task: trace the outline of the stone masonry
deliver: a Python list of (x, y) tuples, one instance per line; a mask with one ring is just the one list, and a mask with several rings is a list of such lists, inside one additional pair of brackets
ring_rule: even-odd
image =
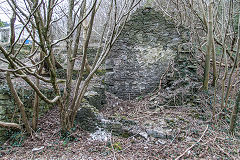
[(165, 19), (162, 13), (158, 12), (151, 8), (142, 8), (144, 9), (139, 9), (133, 14), (123, 30), (122, 33), (116, 42), (105, 64), (106, 66), (106, 71), (105, 82), (107, 90), (120, 98), (125, 100), (132, 99), (145, 94), (151, 92), (158, 87), (160, 78), (168, 66), (168, 63), (176, 56), (179, 44), (187, 43), (188, 32), (182, 27), (177, 27), (170, 21)]

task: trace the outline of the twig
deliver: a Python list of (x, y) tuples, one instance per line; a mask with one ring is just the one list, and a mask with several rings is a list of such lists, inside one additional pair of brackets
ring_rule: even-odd
[(179, 135), (181, 130), (180, 128), (179, 130), (175, 137), (171, 140), (170, 144), (166, 145), (162, 148), (159, 150), (159, 152), (163, 150), (167, 147), (171, 145)]
[(175, 160), (178, 160), (183, 156), (197, 144), (201, 141), (205, 134), (208, 129), (208, 126), (207, 126), (201, 137), (200, 136), (199, 140), (190, 147), (184, 151), (181, 155), (176, 158)]
[(216, 144), (216, 145), (218, 149), (229, 157), (234, 158), (232, 159), (237, 159), (237, 158), (231, 155), (225, 151), (224, 152), (224, 148), (223, 150), (219, 145)]
[(162, 90), (161, 89), (162, 81), (164, 77), (168, 72), (170, 68), (171, 65), (172, 67), (172, 61), (170, 61), (166, 70), (163, 74), (160, 79), (159, 87), (158, 91)]
[(112, 130), (111, 132), (111, 136), (110, 141), (113, 154), (114, 158), (113, 156), (113, 159), (116, 160), (116, 154), (114, 148), (113, 143)]

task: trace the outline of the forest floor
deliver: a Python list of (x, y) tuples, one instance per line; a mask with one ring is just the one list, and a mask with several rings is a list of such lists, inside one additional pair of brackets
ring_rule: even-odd
[(153, 104), (152, 97), (158, 97), (159, 93), (155, 93), (137, 100), (127, 101), (123, 101), (109, 94), (107, 98), (109, 102), (101, 112), (105, 117), (115, 115), (127, 117), (128, 119), (143, 123), (147, 121), (150, 123), (157, 123), (159, 119), (167, 120), (168, 127), (172, 129), (172, 138), (168, 139), (157, 139), (152, 137), (147, 139), (142, 138), (134, 135), (127, 138), (111, 135), (109, 141), (97, 141), (91, 139), (90, 133), (82, 130), (77, 126), (73, 132), (69, 135), (62, 136), (60, 132), (59, 116), (57, 108), (53, 108), (40, 119), (39, 126), (40, 129), (30, 137), (25, 137), (23, 133), (16, 134), (14, 138), (8, 140), (1, 148), (0, 152), (1, 156), (0, 159), (8, 160), (11, 159), (57, 159), (61, 160), (70, 159), (86, 159), (90, 160), (94, 159), (98, 160), (109, 159), (133, 160), (138, 159), (240, 159), (240, 133), (238, 128), (234, 137), (227, 132), (229, 127), (226, 120), (219, 120), (215, 122), (211, 122), (211, 109), (206, 103), (209, 96), (205, 93), (201, 93), (202, 103), (198, 106), (194, 107), (184, 106), (165, 106), (154, 109), (150, 108)]

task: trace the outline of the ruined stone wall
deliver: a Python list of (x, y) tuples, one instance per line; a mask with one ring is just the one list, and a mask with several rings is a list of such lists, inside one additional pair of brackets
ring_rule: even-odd
[[(19, 109), (16, 105), (12, 96), (11, 95), (10, 90), (8, 86), (4, 80), (2, 83), (0, 81), (0, 121), (7, 122), (21, 123), (21, 115)], [(32, 117), (32, 111), (33, 99), (35, 92), (31, 89), (22, 84), (15, 85), (15, 86), (19, 96), (23, 102), (24, 106), (25, 106), (25, 110), (28, 117)], [(50, 109), (53, 106), (46, 103), (42, 100), (40, 100), (40, 106), (39, 110), (40, 110), (39, 114), (40, 117)], [(5, 128), (0, 128), (0, 145), (5, 142), (5, 140), (9, 138), (7, 134), (9, 130)], [(54, 93), (52, 89), (45, 88), (41, 90), (47, 97), (51, 99), (54, 97)]]
[[(9, 88), (6, 82), (1, 76), (1, 74), (4, 79), (4, 75), (0, 73), (0, 121), (7, 122), (12, 122), (16, 123), (21, 124), (21, 115), (19, 109), (16, 105), (12, 96), (11, 95)], [(91, 106), (97, 110), (101, 110), (106, 102), (105, 89), (104, 85), (101, 84), (101, 78), (93, 78), (91, 82), (87, 91), (84, 96), (84, 99), (81, 105), (83, 106)], [(32, 119), (32, 109), (34, 97), (35, 93), (33, 89), (30, 87), (23, 81), (18, 78), (12, 79), (12, 80), (18, 94), (24, 105), (26, 113), (30, 122)], [(54, 91), (51, 86), (43, 82), (40, 82), (41, 90), (42, 93), (48, 97), (46, 98), (53, 99), (55, 96)], [(47, 111), (53, 107), (51, 104), (47, 104), (42, 100), (40, 100), (39, 109), (39, 117), (43, 116)], [(4, 143), (7, 138), (12, 135), (8, 135), (8, 129), (4, 128), (0, 128), (0, 145)], [(82, 120), (78, 115), (82, 114), (80, 109), (77, 116), (77, 120), (80, 124)], [(64, 84), (60, 84), (60, 90), (63, 95), (64, 89)]]
[(143, 95), (152, 91), (158, 87), (159, 81), (161, 76), (165, 71), (168, 65), (169, 61), (173, 60), (176, 55), (179, 44), (187, 42), (187, 31), (180, 26), (177, 30), (175, 25), (171, 21), (167, 21), (162, 14), (163, 13), (158, 12), (151, 8), (144, 8), (142, 9), (138, 9), (131, 17), (124, 28), (122, 33), (111, 51), (110, 55), (106, 61), (106, 72), (105, 82), (108, 91), (123, 99), (132, 99), (138, 96)]

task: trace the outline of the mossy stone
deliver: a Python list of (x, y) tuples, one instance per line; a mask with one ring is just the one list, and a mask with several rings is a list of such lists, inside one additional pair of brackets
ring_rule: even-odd
[(76, 117), (75, 122), (80, 125), (80, 127), (84, 130), (91, 132), (93, 132), (97, 130), (97, 128), (99, 121), (97, 118), (98, 110), (93, 106), (88, 104), (84, 104), (78, 111)]

